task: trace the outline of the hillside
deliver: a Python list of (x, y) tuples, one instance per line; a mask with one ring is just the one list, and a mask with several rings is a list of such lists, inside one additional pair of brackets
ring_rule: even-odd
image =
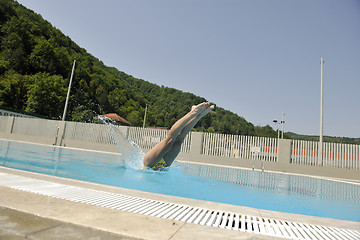
[[(190, 106), (206, 100), (193, 94), (184, 92), (171, 88), (160, 86), (132, 76), (120, 71), (115, 68), (106, 66), (98, 59), (90, 54), (53, 26), (39, 15), (12, 0), (0, 0), (0, 102), (0, 106), (8, 107), (19, 110), (42, 115), (58, 120), (62, 114), (73, 60), (77, 62), (69, 103), (67, 119), (74, 121), (91, 121), (96, 114), (115, 112), (129, 121), (135, 126), (142, 126), (143, 119), (146, 105), (148, 105), (147, 120), (147, 125), (169, 127), (189, 110)], [(196, 130), (203, 131), (236, 134), (254, 135), (261, 132), (261, 128), (255, 129), (253, 124), (248, 122), (243, 118), (218, 106), (218, 108), (199, 122)]]
[[(60, 119), (63, 111), (73, 61), (76, 60), (76, 66), (66, 120), (88, 122), (93, 121), (93, 117), (99, 114), (114, 112), (131, 122), (133, 126), (142, 126), (146, 104), (148, 107), (146, 126), (154, 126), (169, 127), (189, 110), (190, 106), (207, 100), (196, 95), (171, 88), (157, 85), (141, 79), (136, 78), (113, 67), (104, 66), (103, 62), (90, 54), (53, 26), (39, 15), (12, 0), (0, 0), (0, 106), (43, 116), (54, 119)], [(216, 110), (207, 115), (197, 124), (196, 131), (214, 132), (229, 134), (255, 135), (265, 137), (277, 137), (277, 133), (268, 125), (263, 127), (254, 125), (243, 118), (229, 111), (217, 106)], [(350, 143), (360, 143), (360, 139), (336, 138), (325, 138), (325, 140)], [(316, 137), (299, 135), (292, 133), (285, 133), (286, 138), (317, 140)]]

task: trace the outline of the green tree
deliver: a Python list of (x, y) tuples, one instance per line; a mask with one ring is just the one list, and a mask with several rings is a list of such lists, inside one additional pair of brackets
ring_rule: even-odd
[(111, 107), (117, 111), (120, 111), (121, 107), (125, 105), (127, 101), (128, 101), (126, 92), (125, 90), (121, 90), (117, 88), (116, 88), (112, 91), (111, 91), (108, 97), (109, 101)]
[(31, 76), (30, 79), (31, 84), (27, 93), (26, 111), (43, 115), (48, 116), (54, 118), (60, 118), (62, 114), (66, 96), (67, 88), (62, 77), (57, 75), (51, 76), (47, 73), (38, 73), (38, 74)]
[(77, 107), (76, 107), (71, 115), (71, 119), (72, 121), (83, 122), (93, 122), (95, 115), (93, 111), (89, 109), (84, 106), (79, 106)]
[(55, 55), (54, 48), (47, 40), (43, 39), (38, 42), (38, 43), (30, 55), (29, 60), (30, 63), (35, 72), (48, 72), (52, 74), (56, 73)]
[(8, 73), (3, 76), (0, 76), (0, 105), (2, 105), (12, 107), (17, 109), (22, 110), (24, 109), (24, 105), (27, 99), (26, 97), (27, 89), (27, 83), (26, 81), (27, 77), (17, 73), (11, 72), (13, 73)]
[(273, 138), (277, 137), (277, 132), (273, 130), (273, 128), (271, 126), (267, 125), (263, 127), (259, 126), (256, 126), (255, 128), (255, 132), (256, 136), (265, 137), (275, 137)]
[(133, 111), (131, 112), (127, 115), (126, 120), (127, 120), (134, 126), (139, 126), (141, 125), (143, 120), (142, 119), (140, 116), (139, 112), (137, 111)]
[(16, 14), (15, 10), (11, 1), (5, 0), (0, 0), (0, 23), (2, 23), (9, 19), (12, 16)]

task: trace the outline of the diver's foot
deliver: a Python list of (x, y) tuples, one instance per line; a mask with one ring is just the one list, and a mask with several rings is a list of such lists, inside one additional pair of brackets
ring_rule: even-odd
[(210, 103), (208, 102), (204, 102), (202, 103), (201, 103), (197, 105), (192, 106), (192, 107), (191, 111), (195, 113), (197, 115), (198, 115), (205, 111), (210, 105)]
[(200, 113), (197, 117), (201, 118), (208, 114), (209, 112), (215, 109), (215, 105), (210, 105), (212, 106), (209, 105), (205, 110)]

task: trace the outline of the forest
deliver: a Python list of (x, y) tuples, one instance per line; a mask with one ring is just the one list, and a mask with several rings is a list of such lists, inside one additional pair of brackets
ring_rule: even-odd
[[(105, 66), (103, 62), (90, 54), (53, 26), (40, 15), (12, 0), (0, 0), (0, 107), (21, 111), (52, 119), (61, 119), (67, 93), (73, 61), (76, 60), (76, 65), (66, 119), (70, 121), (92, 122), (96, 115), (108, 113), (116, 113), (130, 122), (134, 126), (142, 126), (146, 107), (147, 106), (146, 126), (170, 127), (178, 119), (188, 112), (191, 106), (207, 100), (193, 94), (168, 87), (156, 85), (145, 80), (136, 78), (113, 67)], [(269, 125), (263, 126), (256, 126), (236, 114), (217, 106), (215, 110), (202, 119), (196, 126), (195, 131), (212, 132), (228, 134), (252, 135), (266, 137), (277, 137), (277, 133)]]
[[(73, 60), (76, 60), (76, 65), (67, 114), (67, 120), (87, 122), (92, 122), (94, 115), (114, 112), (125, 118), (135, 126), (142, 126), (146, 105), (148, 106), (146, 126), (154, 126), (169, 127), (189, 110), (190, 106), (206, 100), (193, 94), (167, 87), (157, 85), (137, 78), (111, 67), (105, 66), (103, 62), (90, 54), (53, 26), (39, 15), (12, 0), (0, 0), (0, 106), (36, 114), (55, 119), (60, 119), (64, 106)], [(262, 128), (255, 128), (252, 123), (248, 122), (243, 118), (218, 106), (215, 111), (204, 118), (197, 126), (196, 131), (202, 131), (235, 134), (256, 135), (268, 133), (275, 134), (271, 127), (264, 128), (266, 133), (262, 133)]]

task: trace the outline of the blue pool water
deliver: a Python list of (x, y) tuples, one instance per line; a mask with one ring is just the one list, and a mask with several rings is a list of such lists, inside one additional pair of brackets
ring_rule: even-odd
[(163, 194), (250, 207), (269, 210), (292, 213), (354, 221), (360, 221), (360, 185), (351, 184), (309, 177), (234, 169), (180, 163), (176, 164), (167, 171), (160, 172), (140, 170), (125, 166), (119, 155), (94, 152), (23, 143), (12, 141), (0, 140), (0, 166), (69, 178)]

